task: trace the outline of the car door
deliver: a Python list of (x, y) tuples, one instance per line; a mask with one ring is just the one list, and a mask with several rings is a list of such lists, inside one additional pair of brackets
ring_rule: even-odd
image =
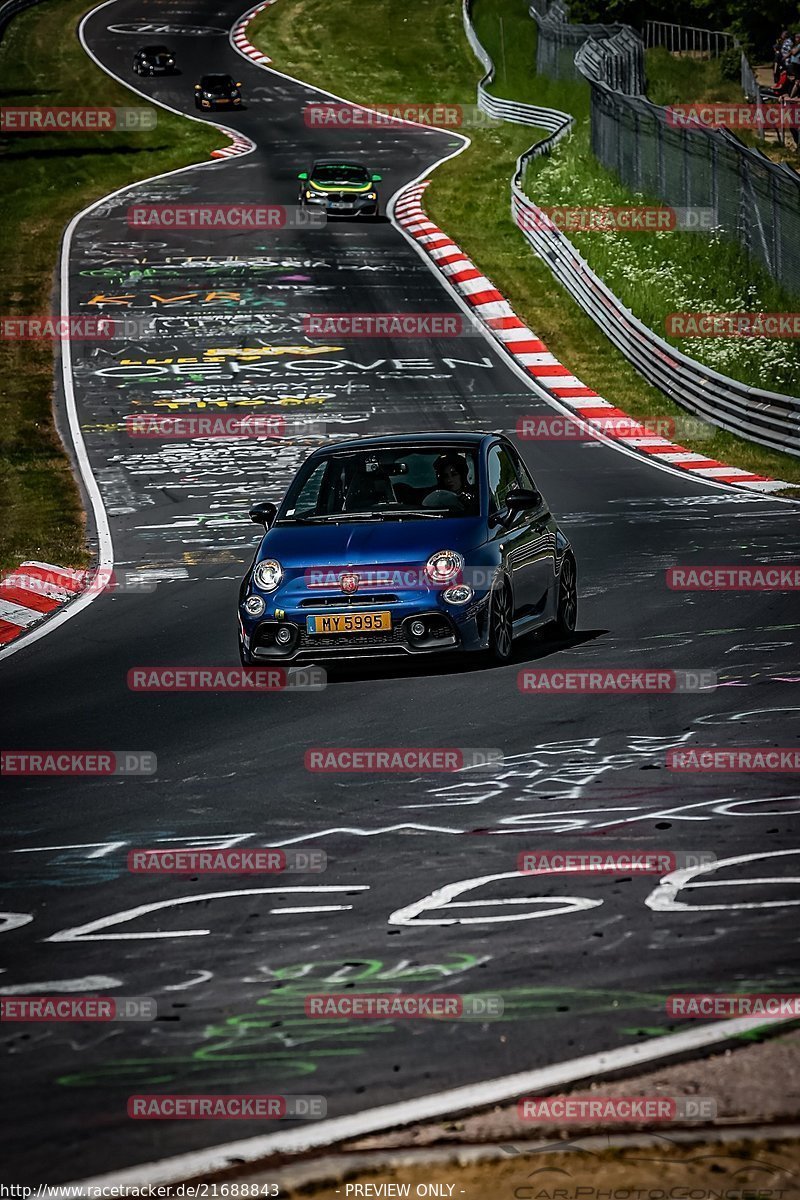
[[(521, 522), (528, 528), (525, 541), (526, 575), (526, 589), (529, 599), (529, 609), (526, 615), (544, 613), (547, 605), (548, 592), (554, 588), (555, 579), (556, 523), (546, 502), (543, 498), (541, 504), (520, 514)], [(515, 447), (509, 446), (508, 451), (516, 470), (520, 489), (539, 492), (530, 472)]]
[(505, 500), (509, 492), (520, 487), (517, 467), (507, 448), (500, 443), (495, 443), (488, 449), (487, 464), (487, 478), (489, 497), (489, 513), (490, 537), (497, 544), (501, 554), (501, 558), (512, 581), (515, 621), (523, 619), (531, 613), (535, 589), (529, 562), (531, 549), (531, 540), (525, 514), (509, 515)]

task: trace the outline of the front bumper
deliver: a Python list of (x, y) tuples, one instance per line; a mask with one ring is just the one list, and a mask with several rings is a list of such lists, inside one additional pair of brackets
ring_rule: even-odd
[[(310, 596), (289, 608), (278, 597), (270, 603), (264, 616), (252, 619), (240, 607), (239, 618), (242, 647), (253, 662), (286, 663), (305, 661), (318, 661), (323, 658), (349, 658), (424, 655), (473, 651), (485, 648), (488, 634), (488, 593), (462, 606), (447, 604), (438, 596), (425, 591), (414, 600), (393, 601), (376, 599), (368, 604), (347, 603), (347, 597), (337, 597), (325, 604), (312, 604), (314, 597)], [(307, 618), (333, 612), (360, 613), (390, 611), (393, 627), (387, 631), (342, 633), (323, 635), (307, 632)], [(289, 629), (292, 638), (282, 645), (276, 640), (279, 629)], [(412, 633), (411, 624), (420, 621), (426, 629), (422, 636)]]
[(231, 99), (223, 99), (219, 98), (210, 100), (201, 97), (199, 102), (200, 108), (210, 111), (221, 109), (226, 110), (231, 110), (241, 107), (241, 98)]
[(344, 201), (337, 198), (323, 197), (316, 199), (307, 199), (304, 195), (301, 199), (301, 205), (312, 210), (324, 211), (328, 216), (341, 217), (376, 216), (379, 210), (379, 201), (353, 196), (352, 202), (348, 199)]

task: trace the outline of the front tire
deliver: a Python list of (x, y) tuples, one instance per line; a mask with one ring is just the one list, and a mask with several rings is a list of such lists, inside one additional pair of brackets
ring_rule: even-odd
[(509, 662), (511, 657), (513, 637), (512, 624), (512, 598), (510, 586), (505, 582), (493, 590), (490, 603), (489, 640), (488, 650), (492, 661), (499, 665)]
[(566, 638), (574, 634), (577, 623), (577, 609), (578, 605), (577, 588), (577, 573), (575, 559), (570, 553), (564, 556), (560, 573), (556, 617), (547, 629), (548, 636), (555, 638)]

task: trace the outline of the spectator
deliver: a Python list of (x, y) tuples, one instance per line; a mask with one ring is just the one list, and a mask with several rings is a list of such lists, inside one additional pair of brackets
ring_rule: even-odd
[(786, 69), (790, 80), (795, 80), (800, 78), (800, 33), (795, 35), (789, 54), (786, 59)]
[(775, 43), (773, 49), (773, 81), (777, 85), (781, 72), (785, 65), (785, 61), (791, 49), (792, 41), (788, 31), (784, 30), (780, 34)]

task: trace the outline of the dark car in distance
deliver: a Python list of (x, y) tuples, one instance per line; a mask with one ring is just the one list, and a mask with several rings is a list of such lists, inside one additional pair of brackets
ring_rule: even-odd
[(152, 76), (160, 74), (170, 74), (175, 73), (176, 69), (175, 57), (172, 51), (165, 45), (153, 45), (140, 48), (135, 54), (133, 62), (133, 71), (140, 76)]
[(226, 108), (231, 109), (241, 106), (241, 83), (233, 81), (232, 77), (227, 74), (211, 74), (201, 76), (200, 80), (195, 86), (195, 104), (198, 109), (212, 110), (219, 108)]

